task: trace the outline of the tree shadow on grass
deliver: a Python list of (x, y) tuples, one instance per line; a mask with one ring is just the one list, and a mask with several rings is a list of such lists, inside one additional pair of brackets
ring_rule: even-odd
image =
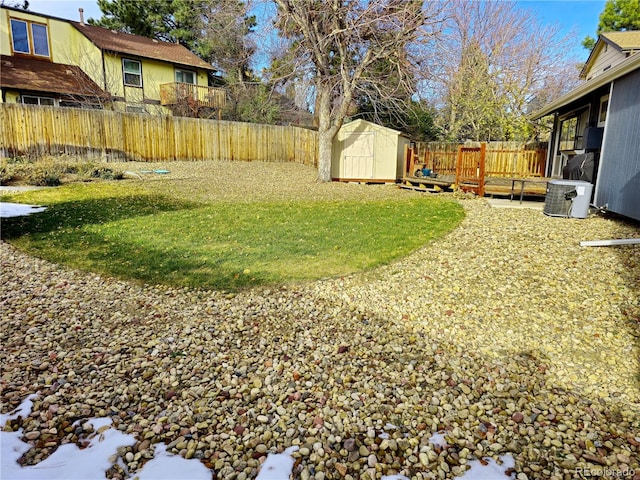
[(3, 218), (0, 236), (2, 240), (11, 240), (27, 235), (37, 235), (55, 231), (82, 227), (86, 225), (95, 225), (124, 219), (156, 214), (163, 212), (184, 210), (197, 207), (197, 204), (172, 200), (165, 197), (153, 195), (127, 195), (54, 203), (43, 212), (26, 216)]
[(200, 208), (199, 204), (175, 200), (155, 195), (129, 195), (54, 203), (43, 212), (26, 216), (2, 219), (1, 238), (47, 260), (85, 270), (150, 284), (164, 284), (181, 287), (192, 287), (233, 291), (274, 282), (265, 274), (240, 271), (230, 263), (224, 255), (214, 259), (202, 257), (187, 249), (158, 247), (128, 240), (123, 236), (114, 235), (114, 229), (92, 228), (107, 223), (170, 212), (175, 212)]

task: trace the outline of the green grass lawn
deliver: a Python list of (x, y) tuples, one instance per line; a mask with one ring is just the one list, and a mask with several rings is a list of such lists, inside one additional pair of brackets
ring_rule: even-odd
[(273, 285), (347, 274), (381, 265), (406, 255), (457, 226), (464, 216), (462, 206), (451, 200), (439, 197), (408, 195), (399, 199), (371, 201), (314, 201), (198, 204), (152, 193), (142, 186), (113, 182), (68, 185), (54, 189), (29, 192), (2, 199), (49, 206), (45, 212), (29, 216), (2, 220), (2, 238), (23, 250), (40, 257), (76, 268), (148, 283), (208, 288), (232, 291), (259, 285)]

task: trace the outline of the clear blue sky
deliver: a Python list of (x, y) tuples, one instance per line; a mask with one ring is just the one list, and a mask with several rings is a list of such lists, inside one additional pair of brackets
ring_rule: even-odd
[[(543, 24), (558, 24), (564, 33), (568, 33), (574, 29), (577, 33), (577, 42), (573, 50), (582, 60), (586, 60), (588, 52), (580, 46), (580, 41), (587, 35), (595, 36), (599, 15), (605, 5), (605, 0), (522, 0), (517, 2), (519, 6), (533, 11)], [(30, 0), (30, 10), (37, 12), (74, 20), (79, 20), (78, 8), (83, 7), (85, 18), (99, 18), (101, 13), (95, 0)]]

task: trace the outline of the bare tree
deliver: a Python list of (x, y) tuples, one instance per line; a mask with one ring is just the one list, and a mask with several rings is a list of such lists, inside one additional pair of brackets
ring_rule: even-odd
[(313, 79), (315, 98), (315, 113), (318, 119), (319, 141), (319, 155), (318, 178), (322, 182), (331, 180), (331, 149), (333, 139), (353, 105), (353, 101), (360, 91), (375, 91), (378, 98), (398, 96), (398, 92), (412, 92), (415, 87), (412, 61), (409, 46), (419, 41), (426, 23), (434, 19), (440, 6), (437, 2), (427, 2), (423, 9), (423, 2), (414, 0), (325, 1), (313, 0), (274, 0), (277, 7), (276, 24), (282, 37), (289, 41), (288, 47), (274, 62), (276, 75), (285, 73)]
[(433, 99), (441, 101), (439, 108), (443, 115), (444, 130), (450, 139), (461, 140), (467, 138), (488, 139), (525, 139), (531, 133), (525, 117), (530, 101), (546, 101), (565, 92), (578, 82), (577, 74), (567, 74), (567, 65), (576, 65), (578, 60), (569, 57), (570, 46), (578, 42), (575, 35), (562, 36), (557, 26), (541, 26), (532, 12), (518, 7), (515, 2), (490, 0), (482, 2), (471, 2), (464, 0), (452, 0), (449, 6), (447, 27), (443, 30), (442, 40), (431, 51), (431, 75), (427, 81)]

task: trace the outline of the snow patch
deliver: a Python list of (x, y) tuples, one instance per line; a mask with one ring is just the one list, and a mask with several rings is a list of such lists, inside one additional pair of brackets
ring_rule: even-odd
[(25, 204), (14, 203), (4, 202), (0, 202), (0, 218), (6, 218), (22, 216), (28, 215), (45, 211), (47, 207), (29, 205)]
[(282, 454), (272, 454), (268, 455), (260, 470), (256, 480), (289, 480), (294, 464), (294, 459), (291, 455), (299, 449), (298, 445), (287, 448)]

